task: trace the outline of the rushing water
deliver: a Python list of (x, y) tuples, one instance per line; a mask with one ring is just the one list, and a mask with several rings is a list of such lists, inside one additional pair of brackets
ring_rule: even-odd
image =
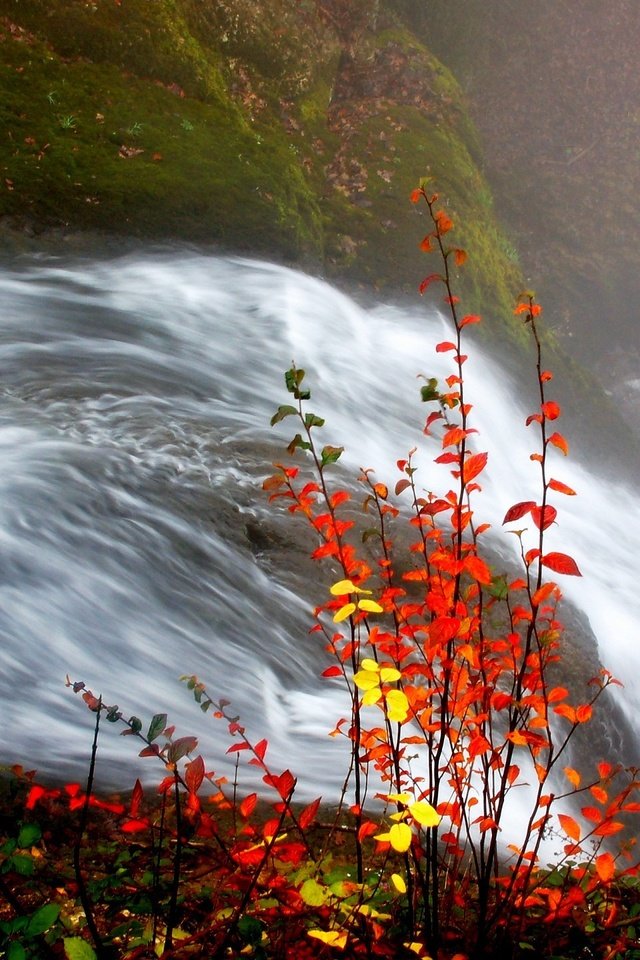
[[(144, 717), (166, 710), (181, 733), (197, 733), (215, 770), (228, 774), (226, 727), (199, 712), (178, 675), (198, 672), (213, 693), (231, 699), (254, 738), (268, 737), (274, 766), (287, 765), (298, 773), (306, 794), (335, 793), (345, 773), (342, 746), (326, 735), (345, 708), (339, 688), (317, 677), (324, 661), (310, 630), (312, 605), (327, 588), (321, 571), (294, 559), (308, 553), (261, 491), (261, 481), (289, 438), (287, 422), (273, 431), (268, 418), (287, 399), (281, 374), (292, 360), (307, 369), (314, 411), (327, 417), (324, 442), (346, 445), (345, 465), (375, 467), (379, 479), (396, 482), (395, 460), (424, 440), (416, 374), (446, 376), (449, 360), (432, 349), (443, 334), (443, 318), (384, 306), (364, 309), (323, 282), (271, 264), (173, 250), (93, 261), (28, 260), (0, 273), (0, 451), (0, 633), (1, 757), (65, 775), (83, 771), (90, 746), (91, 716), (63, 683), (67, 672), (128, 712)], [(604, 663), (626, 683), (621, 703), (631, 719), (640, 705), (640, 597), (635, 569), (640, 543), (640, 510), (631, 491), (599, 481), (582, 466), (558, 456), (551, 473), (577, 489), (578, 498), (558, 498), (559, 522), (548, 533), (548, 548), (572, 553), (585, 577), (562, 578), (565, 593), (590, 621)], [(498, 529), (507, 506), (537, 496), (537, 471), (528, 458), (535, 444), (509, 377), (474, 351), (467, 370), (478, 449), (491, 451), (477, 512)], [(131, 771), (142, 772), (130, 742), (108, 727), (101, 745), (102, 780), (128, 785)], [(422, 482), (427, 489), (447, 490), (448, 469), (434, 466), (428, 445), (422, 456)], [(515, 538), (499, 531), (493, 547), (506, 557), (514, 554)], [(286, 563), (288, 535), (294, 560), (279, 568), (269, 547)]]

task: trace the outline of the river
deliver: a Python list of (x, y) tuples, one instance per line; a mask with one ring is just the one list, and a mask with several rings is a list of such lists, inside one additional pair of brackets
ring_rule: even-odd
[[(0, 690), (1, 758), (53, 775), (81, 776), (90, 750), (92, 717), (64, 683), (66, 673), (147, 722), (153, 713), (166, 711), (180, 734), (197, 734), (211, 768), (231, 776), (225, 726), (199, 711), (178, 675), (198, 673), (214, 695), (230, 698), (254, 740), (267, 736), (274, 768), (288, 766), (300, 776), (301, 796), (336, 795), (345, 773), (342, 745), (326, 735), (346, 708), (339, 685), (317, 677), (327, 662), (310, 630), (312, 604), (324, 600), (331, 573), (305, 561), (310, 548), (304, 531), (262, 492), (261, 483), (291, 437), (287, 421), (272, 429), (268, 419), (287, 398), (282, 375), (292, 360), (305, 369), (313, 392), (311, 409), (327, 418), (323, 442), (346, 446), (342, 470), (375, 466), (378, 478), (392, 485), (399, 476), (394, 462), (417, 444), (424, 489), (447, 490), (448, 468), (432, 464), (437, 451), (421, 436), (425, 413), (416, 375), (447, 376), (450, 360), (433, 350), (447, 329), (438, 313), (380, 304), (364, 308), (323, 281), (277, 265), (186, 250), (152, 250), (107, 258), (23, 257), (0, 270), (1, 446), (0, 499)], [(557, 497), (558, 524), (549, 530), (547, 548), (572, 554), (584, 577), (561, 579), (567, 597), (592, 627), (603, 663), (625, 683), (617, 702), (635, 733), (640, 702), (640, 592), (637, 587), (640, 511), (634, 491), (557, 454), (551, 472), (578, 491), (576, 497)], [(466, 381), (479, 448), (490, 452), (476, 514), (494, 525), (492, 548), (505, 564), (514, 562), (516, 540), (501, 528), (502, 515), (513, 502), (538, 498), (537, 469), (528, 456), (536, 446), (514, 378), (473, 347)], [(109, 726), (100, 745), (100, 783), (126, 785), (150, 765)]]

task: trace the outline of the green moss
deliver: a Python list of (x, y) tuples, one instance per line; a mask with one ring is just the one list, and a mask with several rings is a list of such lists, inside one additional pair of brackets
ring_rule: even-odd
[(3, 198), (3, 212), (78, 227), (98, 227), (152, 237), (172, 236), (195, 240), (218, 240), (229, 246), (319, 262), (323, 256), (329, 275), (355, 277), (371, 289), (402, 288), (413, 293), (430, 265), (418, 247), (427, 225), (407, 198), (421, 176), (432, 174), (459, 227), (454, 244), (468, 248), (470, 259), (460, 277), (466, 293), (465, 309), (489, 311), (489, 322), (511, 330), (511, 302), (520, 285), (512, 251), (494, 221), (491, 193), (479, 170), (477, 139), (455, 79), (408, 30), (394, 26), (363, 37), (356, 52), (356, 68), (361, 71), (354, 99), (335, 102), (338, 69), (344, 65), (336, 38), (311, 18), (312, 8), (292, 7), (287, 0), (274, 0), (270, 5), (234, 0), (204, 5), (198, 0), (127, 0), (120, 5), (100, 0), (0, 0), (0, 11), (32, 34), (4, 31), (0, 75), (0, 170), (11, 186)]
[(119, 230), (152, 237), (171, 235), (203, 240), (219, 239), (237, 247), (266, 249), (274, 245), (287, 255), (319, 254), (321, 242), (318, 210), (282, 129), (264, 124), (252, 130), (221, 104), (177, 97), (164, 87), (125, 75), (113, 66), (77, 61), (65, 62), (40, 42), (21, 43), (5, 40), (0, 75), (0, 123), (5, 135), (0, 146), (0, 170), (11, 188), (2, 197), (2, 213), (27, 214), (44, 221)]
[(211, 50), (205, 51), (189, 31), (177, 0), (129, 0), (122, 6), (110, 3), (75, 0), (0, 0), (0, 13), (13, 18), (36, 35), (47, 40), (55, 52), (65, 58), (83, 57), (96, 63), (106, 63), (118, 66), (140, 77), (150, 78), (182, 88), (187, 94), (207, 99), (225, 99), (225, 92), (218, 62)]

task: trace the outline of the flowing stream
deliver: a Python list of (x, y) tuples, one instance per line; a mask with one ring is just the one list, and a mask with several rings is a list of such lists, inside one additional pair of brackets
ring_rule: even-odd
[[(313, 393), (310, 408), (327, 419), (322, 442), (345, 445), (345, 467), (375, 467), (377, 478), (393, 485), (399, 476), (394, 462), (419, 444), (422, 486), (442, 493), (448, 489), (448, 468), (432, 464), (436, 451), (421, 434), (425, 414), (415, 375), (447, 376), (449, 356), (434, 353), (434, 345), (447, 334), (444, 320), (436, 314), (379, 305), (366, 310), (322, 281), (270, 264), (177, 249), (90, 260), (26, 258), (0, 271), (0, 444), (2, 468), (0, 475), (0, 758), (66, 777), (82, 775), (91, 748), (92, 717), (64, 683), (66, 672), (146, 723), (153, 713), (167, 711), (179, 734), (197, 734), (215, 772), (232, 773), (225, 725), (200, 712), (178, 676), (197, 672), (213, 694), (231, 699), (255, 741), (266, 735), (274, 768), (288, 766), (300, 777), (301, 795), (336, 794), (345, 772), (344, 745), (326, 735), (346, 709), (340, 687), (317, 676), (326, 662), (310, 629), (312, 604), (325, 598), (330, 572), (305, 561), (312, 546), (305, 531), (276, 504), (269, 505), (260, 485), (291, 436), (290, 420), (270, 429), (269, 418), (287, 399), (282, 374), (292, 360), (305, 369)], [(550, 473), (578, 490), (578, 497), (557, 497), (558, 524), (549, 530), (547, 548), (574, 555), (584, 578), (560, 577), (566, 595), (589, 620), (603, 663), (626, 683), (618, 701), (632, 726), (640, 705), (640, 597), (636, 569), (640, 543), (640, 508), (632, 491), (597, 478), (585, 466), (557, 454)], [(493, 548), (507, 560), (515, 556), (516, 541), (499, 524), (511, 503), (538, 498), (538, 468), (528, 459), (538, 440), (523, 424), (527, 412), (508, 376), (473, 348), (467, 369), (476, 448), (489, 451), (489, 465), (476, 506), (477, 516), (495, 525)], [(100, 744), (101, 782), (127, 786), (154, 761), (137, 759), (133, 744), (108, 725)]]

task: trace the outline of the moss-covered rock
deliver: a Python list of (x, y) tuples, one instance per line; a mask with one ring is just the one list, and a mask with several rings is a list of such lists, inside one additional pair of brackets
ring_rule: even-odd
[(376, 4), (357, 30), (333, 31), (330, 17), (319, 17), (314, 2), (223, 0), (211, 5), (194, 0), (0, 0), (0, 121), (0, 173), (5, 182), (0, 210), (13, 217), (28, 216), (33, 222), (116, 230), (137, 236), (209, 241), (321, 266), (334, 278), (350, 277), (374, 289), (415, 289), (423, 272), (431, 269), (418, 248), (425, 226), (408, 196), (421, 177), (432, 174), (460, 228), (454, 242), (471, 254), (462, 278), (473, 310), (490, 306), (488, 320), (515, 337), (509, 309), (520, 284), (515, 258), (495, 219), (491, 195), (481, 172), (477, 139), (456, 80), (384, 4)]

